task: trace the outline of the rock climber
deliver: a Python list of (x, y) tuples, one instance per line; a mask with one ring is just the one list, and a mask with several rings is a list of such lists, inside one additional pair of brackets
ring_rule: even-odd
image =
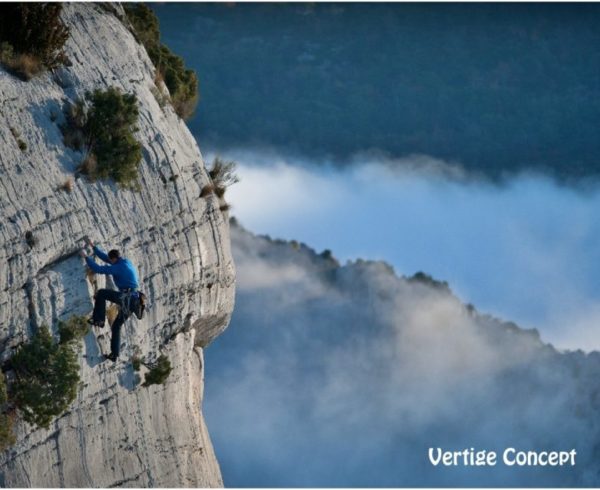
[(95, 301), (92, 317), (87, 321), (95, 327), (105, 327), (106, 301), (118, 304), (119, 312), (111, 327), (111, 354), (103, 356), (115, 363), (119, 355), (121, 328), (132, 312), (131, 302), (136, 300), (139, 296), (138, 289), (139, 285), (138, 272), (130, 260), (122, 257), (119, 251), (115, 249), (111, 250), (107, 254), (86, 237), (85, 240), (88, 245), (93, 248), (93, 254), (108, 265), (99, 265), (92, 257), (87, 255), (83, 248), (80, 252), (80, 256), (84, 258), (88, 267), (97, 274), (111, 275), (115, 284), (119, 290), (107, 289), (99, 289), (94, 297)]

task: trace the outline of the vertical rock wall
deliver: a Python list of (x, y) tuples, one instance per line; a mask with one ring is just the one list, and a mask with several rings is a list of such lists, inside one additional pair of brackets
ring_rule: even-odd
[[(0, 486), (42, 487), (65, 486), (85, 487), (94, 486), (220, 486), (223, 482), (201, 411), (203, 384), (203, 347), (227, 327), (233, 307), (235, 270), (230, 253), (228, 216), (220, 210), (217, 197), (199, 198), (201, 188), (209, 182), (199, 148), (186, 126), (168, 104), (161, 108), (155, 97), (154, 68), (145, 51), (122, 22), (120, 10), (91, 4), (65, 3), (62, 17), (72, 32), (65, 51), (73, 64), (25, 83), (0, 68), (0, 361), (6, 361), (18, 345), (30, 337), (36, 327), (46, 323), (56, 332), (57, 320), (91, 312), (94, 285), (86, 276), (83, 260), (75, 254), (84, 234), (106, 248), (119, 248), (137, 266), (150, 307), (144, 320), (130, 319), (123, 328), (121, 360), (117, 363), (101, 362), (101, 354), (109, 349), (109, 331), (88, 333), (80, 351), (82, 385), (74, 405), (45, 431), (21, 423), (16, 425), (17, 444), (0, 455)], [(60, 188), (72, 177), (85, 155), (65, 147), (59, 126), (64, 120), (63, 107), (92, 90), (111, 86), (137, 95), (140, 110), (139, 131), (135, 134), (143, 147), (139, 192), (120, 189), (110, 181), (91, 182), (84, 178), (75, 178), (72, 193)], [(154, 360), (161, 352), (168, 356), (174, 368), (166, 384), (146, 388), (137, 383), (129, 360), (134, 351)], [(95, 287), (103, 287), (105, 279), (97, 276)], [(27, 149), (19, 148), (18, 138), (25, 142)]]

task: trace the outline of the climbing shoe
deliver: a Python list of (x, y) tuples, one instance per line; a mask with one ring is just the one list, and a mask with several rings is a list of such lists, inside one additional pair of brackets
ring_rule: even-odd
[(111, 360), (112, 362), (116, 362), (117, 360), (117, 356), (113, 354), (108, 354), (110, 355), (104, 355), (104, 359), (107, 360)]
[(92, 325), (92, 326), (101, 328), (104, 327), (105, 322), (103, 320), (102, 322), (98, 321), (94, 321), (93, 318), (90, 318), (87, 320), (88, 324)]

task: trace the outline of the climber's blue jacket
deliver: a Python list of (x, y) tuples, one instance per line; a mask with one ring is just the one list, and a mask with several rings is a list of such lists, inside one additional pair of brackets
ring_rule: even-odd
[(86, 257), (87, 265), (96, 273), (101, 274), (112, 275), (115, 284), (120, 290), (131, 289), (136, 289), (140, 286), (137, 272), (130, 260), (123, 258), (119, 258), (115, 264), (110, 263), (108, 255), (98, 247), (94, 246), (94, 254), (103, 261), (110, 265), (98, 265), (91, 256)]

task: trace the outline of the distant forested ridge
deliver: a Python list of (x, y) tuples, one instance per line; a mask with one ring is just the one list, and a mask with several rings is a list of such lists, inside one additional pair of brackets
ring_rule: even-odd
[(341, 160), (359, 151), (377, 149), (394, 157), (422, 153), (461, 163), (466, 167), (493, 176), (526, 168), (549, 170), (562, 177), (600, 175), (600, 4), (428, 4), (339, 4), (151, 4), (159, 16), (164, 42), (181, 54), (199, 75), (201, 102), (191, 127), (202, 143), (219, 147), (255, 145), (274, 146), (312, 156), (328, 155)]

